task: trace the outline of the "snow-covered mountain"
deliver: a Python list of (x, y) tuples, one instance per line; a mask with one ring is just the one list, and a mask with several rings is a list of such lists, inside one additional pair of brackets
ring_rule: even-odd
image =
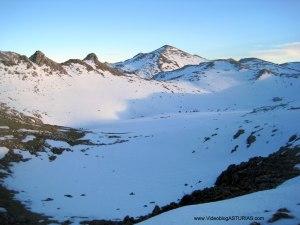
[[(299, 146), (300, 100), (298, 93), (300, 86), (299, 71), (286, 64), (277, 64), (253, 58), (239, 60), (223, 59), (200, 62), (187, 60), (178, 67), (173, 64), (164, 64), (164, 69), (151, 70), (151, 79), (143, 79), (141, 74), (133, 74), (99, 61), (98, 57), (92, 53), (82, 59), (71, 59), (58, 64), (39, 51), (29, 58), (12, 52), (0, 52), (0, 188), (5, 187), (5, 191), (14, 190), (2, 196), (12, 196), (21, 202), (14, 202), (39, 215), (31, 224), (41, 221), (49, 221), (41, 215), (50, 216), (54, 224), (70, 223), (77, 224), (85, 220), (89, 224), (131, 224), (138, 221), (142, 224), (202, 224), (193, 217), (216, 212), (228, 214), (263, 216), (267, 219), (261, 225), (270, 224), (266, 221), (281, 208), (287, 208), (284, 213), (294, 216), (289, 220), (282, 219), (282, 224), (296, 224), (300, 222), (298, 204), (300, 200), (295, 190), (299, 187), (299, 178), (289, 179), (298, 175)], [(190, 194), (214, 189), (216, 181), (233, 164), (245, 166), (251, 158), (266, 160), (272, 153), (280, 155), (275, 164), (283, 171), (287, 168), (291, 173), (279, 181), (262, 177), (250, 182), (261, 185), (263, 189), (252, 189), (245, 185), (239, 186), (239, 198), (230, 197), (232, 190), (224, 191), (230, 196), (219, 201), (192, 206), (181, 204), (183, 200), (189, 203), (193, 202)], [(15, 210), (21, 208), (0, 199), (0, 223), (2, 212), (8, 211), (6, 217), (22, 221), (24, 213)], [(282, 146), (297, 156), (282, 160), (286, 152), (277, 152)], [(249, 165), (257, 172), (261, 171), (257, 166), (262, 164), (256, 162)], [(210, 192), (206, 195), (212, 198), (222, 195)], [(16, 114), (13, 118), (7, 113), (8, 109)], [(76, 127), (82, 130), (61, 127), (56, 125)], [(244, 179), (245, 170), (237, 172)], [(236, 224), (249, 224), (249, 220)], [(263, 192), (248, 194), (258, 190)]]
[(3, 70), (4, 68), (6, 72), (12, 74), (17, 74), (23, 76), (24, 80), (28, 75), (30, 77), (39, 75), (40, 76), (49, 76), (53, 75), (66, 76), (70, 75), (75, 69), (76, 73), (88, 72), (92, 71), (103, 75), (106, 74), (115, 75), (119, 76), (124, 74), (118, 70), (111, 67), (107, 64), (100, 62), (97, 57), (94, 53), (89, 54), (83, 60), (77, 59), (70, 59), (62, 63), (58, 63), (50, 59), (41, 51), (37, 51), (31, 56), (29, 58), (23, 55), (17, 53), (6, 51), (0, 51), (0, 65)]
[(166, 45), (154, 51), (147, 53), (140, 53), (130, 59), (120, 62), (113, 64), (114, 67), (122, 70), (129, 73), (134, 73), (140, 76), (140, 77), (150, 79), (156, 74), (163, 71), (169, 71), (181, 68), (187, 65), (195, 65), (204, 62), (208, 61), (208, 60), (199, 56), (190, 54), (174, 47)]
[(212, 60), (208, 62), (201, 63), (198, 65), (189, 65), (180, 69), (156, 74), (153, 79), (161, 81), (171, 81), (175, 82), (184, 81), (203, 88), (210, 91), (219, 91), (234, 86), (239, 85), (242, 83), (248, 83), (254, 80), (262, 80), (272, 76), (293, 77), (300, 77), (300, 71), (284, 66), (254, 58), (250, 59), (247, 58), (236, 61), (232, 59)]
[(300, 62), (289, 62), (287, 63), (281, 64), (281, 66), (287, 67), (292, 69), (300, 71)]

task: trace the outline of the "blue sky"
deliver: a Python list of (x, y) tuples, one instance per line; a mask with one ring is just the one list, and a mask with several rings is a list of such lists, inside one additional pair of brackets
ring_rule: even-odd
[(112, 62), (126, 59), (138, 53), (151, 51), (165, 44), (169, 44), (184, 50), (210, 59), (217, 58), (237, 58), (255, 56), (278, 62), (287, 61), (300, 61), (300, 0), (253, 0), (249, 1), (235, 0), (205, 0), (130, 0), (126, 1), (116, 0), (105, 1), (87, 0), (0, 0), (0, 25), (1, 29), (0, 42), (0, 49), (15, 51), (23, 54), (30, 55), (36, 50), (41, 50), (54, 60), (61, 61), (71, 58), (81, 58), (90, 52), (95, 52), (102, 61)]

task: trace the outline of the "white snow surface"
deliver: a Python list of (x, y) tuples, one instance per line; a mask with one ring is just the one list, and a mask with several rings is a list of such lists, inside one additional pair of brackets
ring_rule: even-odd
[(8, 153), (9, 149), (5, 147), (0, 147), (0, 159), (1, 159)]
[[(126, 120), (99, 125), (88, 134), (85, 138), (102, 145), (98, 146), (77, 146), (71, 147), (71, 151), (65, 151), (53, 161), (47, 160), (52, 153), (47, 151), (36, 156), (30, 156), (31, 160), (16, 164), (12, 167), (13, 175), (5, 180), (5, 185), (14, 190), (19, 191), (16, 197), (26, 203), (33, 211), (43, 213), (61, 221), (69, 219), (76, 223), (86, 217), (90, 219), (123, 219), (126, 215), (137, 216), (144, 215), (152, 211), (155, 204), (162, 206), (178, 199), (194, 190), (212, 186), (217, 176), (231, 164), (246, 161), (253, 156), (266, 156), (285, 144), (290, 136), (298, 132), (299, 117), (297, 111), (278, 110), (271, 112), (245, 115), (245, 111), (196, 113), (190, 113), (165, 117), (155, 117)], [(246, 145), (246, 138), (255, 130), (257, 141), (247, 149)], [(236, 140), (232, 137), (241, 126), (246, 133)], [(230, 152), (238, 144), (237, 152)], [(51, 197), (53, 201), (42, 201)], [(209, 141), (205, 141), (205, 137), (210, 137)], [(277, 129), (274, 136), (273, 129)]]
[[(295, 194), (298, 190), (300, 183), (300, 177), (297, 177), (286, 182), (275, 189), (258, 192), (243, 196), (221, 201), (184, 207), (164, 213), (139, 224), (140, 225), (183, 225), (181, 224), (190, 225), (194, 225), (203, 224), (207, 225), (228, 224), (249, 225), (250, 223), (255, 221), (260, 223), (261, 225), (270, 224), (268, 221), (277, 210), (281, 208), (286, 208), (292, 211), (288, 213), (296, 218), (290, 219), (282, 219), (273, 223), (277, 225), (292, 225), (300, 223), (300, 206), (299, 208), (300, 195)], [(197, 220), (193, 217), (209, 217), (207, 216), (220, 217), (224, 217), (223, 221), (218, 219), (210, 220), (206, 219), (202, 220)], [(226, 218), (233, 217), (235, 216), (242, 217), (248, 217), (248, 219), (242, 220), (226, 220)]]
[[(300, 100), (299, 92), (300, 84), (297, 71), (283, 66), (255, 59), (239, 60), (216, 60), (179, 68), (166, 64), (163, 71), (177, 69), (166, 73), (158, 70), (151, 71), (152, 80), (143, 79), (138, 76), (131, 74), (116, 76), (107, 71), (100, 74), (95, 71), (87, 71), (85, 67), (79, 64), (64, 67), (69, 75), (49, 74), (40, 67), (27, 69), (22, 63), (14, 66), (5, 66), (0, 63), (0, 102), (19, 111), (29, 115), (39, 114), (45, 123), (78, 127), (92, 131), (83, 138), (99, 145), (90, 146), (80, 145), (70, 146), (64, 142), (47, 140), (48, 147), (70, 148), (52, 161), (48, 160), (53, 154), (49, 148), (35, 156), (24, 150), (15, 150), (30, 160), (12, 164), (12, 174), (3, 181), (9, 189), (19, 191), (15, 196), (34, 212), (44, 213), (60, 221), (69, 219), (75, 224), (87, 219), (122, 219), (127, 215), (136, 217), (150, 213), (156, 205), (164, 205), (181, 198), (184, 194), (213, 185), (218, 175), (231, 164), (236, 164), (255, 156), (266, 156), (286, 144), (289, 138), (295, 134), (299, 135), (300, 118), (299, 114)], [(150, 220), (149, 223), (167, 225), (173, 215), (183, 224), (194, 224), (193, 217), (197, 207), (204, 207), (207, 213), (211, 210), (224, 208), (228, 201), (228, 209), (224, 209), (224, 214), (233, 212), (230, 207), (247, 199), (254, 204), (251, 196), (264, 194), (267, 200), (270, 192), (287, 190), (283, 184), (282, 189), (271, 190), (220, 202), (184, 208), (173, 211)], [(279, 207), (279, 202), (289, 202), (285, 205), (297, 216), (299, 206), (292, 206), (292, 200), (287, 201), (284, 194), (279, 194), (274, 207)], [(254, 131), (257, 139), (249, 148), (246, 143), (247, 138)], [(249, 205), (240, 209), (239, 213), (255, 213)], [(233, 136), (242, 127), (246, 132), (238, 138), (233, 140)], [(271, 76), (256, 77), (262, 71), (270, 71)], [(287, 183), (291, 189), (299, 183), (295, 182)], [(295, 192), (290, 191), (287, 196), (291, 197)], [(149, 56), (141, 55), (138, 59)], [(197, 63), (191, 59), (190, 64)], [(296, 146), (300, 141), (292, 143)], [(237, 146), (236, 151), (231, 151)]]
[(281, 65), (295, 70), (300, 71), (300, 62), (289, 62), (291, 63), (287, 63), (281, 64)]
[(34, 140), (36, 137), (33, 135), (28, 135), (21, 141), (25, 143), (26, 143), (26, 142)]
[(141, 77), (150, 79), (156, 74), (163, 71), (169, 71), (181, 68), (187, 65), (195, 65), (204, 62), (209, 61), (206, 59), (196, 55), (192, 55), (169, 45), (166, 45), (158, 49), (149, 53), (141, 53), (135, 56), (131, 59), (129, 59), (123, 62), (119, 62), (111, 65), (117, 68), (124, 70), (126, 72), (134, 73)]

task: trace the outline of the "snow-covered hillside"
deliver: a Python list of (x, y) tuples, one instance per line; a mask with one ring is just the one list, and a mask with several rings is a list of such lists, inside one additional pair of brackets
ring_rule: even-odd
[(198, 89), (187, 84), (172, 84), (155, 81), (147, 81), (135, 76), (127, 76), (106, 65), (94, 60), (86, 59), (83, 61), (76, 59), (71, 59), (59, 66), (67, 73), (61, 74), (54, 68), (44, 65), (40, 66), (31, 62), (29, 69), (23, 61), (17, 65), (5, 66), (4, 64), (0, 65), (0, 89), (1, 91), (0, 102), (5, 103), (21, 112), (25, 112), (28, 114), (41, 116), (46, 123), (69, 125), (77, 125), (82, 122), (88, 123), (97, 120), (118, 119), (123, 111), (126, 111), (127, 101), (138, 99), (146, 98), (156, 93), (189, 93), (198, 92)]
[(136, 74), (143, 78), (151, 79), (154, 75), (160, 72), (165, 71), (169, 71), (181, 68), (187, 65), (195, 65), (204, 62), (209, 61), (197, 55), (192, 55), (174, 47), (166, 45), (156, 50), (148, 53), (140, 53), (132, 58), (127, 60), (123, 62), (119, 62), (112, 65), (116, 68), (122, 69), (123, 71)]
[[(209, 62), (200, 63), (199, 65), (190, 65), (180, 69), (167, 72), (162, 72), (155, 75), (154, 79), (167, 81), (170, 80), (181, 80), (190, 81), (194, 84), (197, 84), (198, 86), (210, 88), (212, 90), (218, 90), (229, 87), (227, 86), (223, 86), (224, 83), (231, 85), (238, 84), (242, 82), (248, 82), (251, 80), (264, 79), (266, 74), (270, 76), (296, 77), (300, 77), (300, 71), (298, 70), (292, 69), (287, 66), (284, 66), (254, 58), (245, 58), (238, 61), (232, 59), (220, 60), (212, 60)], [(233, 82), (238, 81), (240, 82)]]
[(300, 62), (291, 62), (287, 63), (281, 64), (282, 66), (290, 68), (296, 70), (300, 71)]
[[(281, 93), (282, 97), (289, 93), (293, 93), (297, 87), (299, 72), (295, 70), (287, 68), (271, 63), (257, 63), (258, 59), (239, 62), (232, 60), (217, 60), (183, 68), (168, 72), (159, 73), (151, 80), (142, 79), (134, 75), (125, 74), (99, 61), (96, 55), (90, 53), (84, 60), (72, 59), (60, 64), (56, 64), (38, 51), (38, 55), (47, 58), (39, 61), (47, 62), (39, 65), (31, 61), (25, 56), (15, 65), (11, 59), (10, 64), (0, 63), (0, 88), (1, 92), (0, 101), (22, 112), (32, 115), (38, 115), (47, 123), (77, 126), (81, 124), (102, 120), (110, 120), (143, 117), (166, 113), (174, 113), (190, 111), (205, 111), (223, 108), (240, 109), (250, 109), (256, 106), (258, 101), (261, 105), (268, 104), (271, 99)], [(234, 102), (229, 100), (223, 101), (221, 96), (228, 96), (230, 100), (235, 92), (244, 95), (244, 99), (253, 99), (252, 103), (245, 101), (252, 106), (246, 106), (243, 101)], [(265, 92), (265, 86), (272, 88), (275, 92)], [(222, 100), (211, 101), (216, 96)], [(21, 57), (15, 53), (5, 53), (12, 55)], [(255, 95), (250, 91), (258, 89)], [(58, 73), (62, 69), (64, 73)], [(261, 102), (263, 98), (266, 103)], [(258, 99), (257, 95), (262, 95)], [(233, 104), (238, 105), (233, 108)]]
[[(292, 225), (297, 224), (300, 220), (299, 216), (300, 212), (299, 201), (299, 197), (294, 194), (297, 190), (300, 184), (300, 178), (298, 177), (283, 184), (276, 189), (263, 191), (232, 199), (198, 205), (184, 207), (158, 216), (141, 223), (139, 225), (158, 225), (165, 224), (180, 225), (184, 224), (189, 225), (194, 225), (203, 224), (208, 225), (235, 224), (248, 225), (252, 223), (255, 225), (258, 224), (270, 224), (274, 223), (277, 225)], [(279, 215), (278, 211), (282, 211), (282, 215), (286, 215), (286, 219), (278, 219), (271, 223), (268, 220), (272, 221), (273, 213)]]
[[(161, 206), (178, 201), (186, 194), (214, 186), (216, 179), (229, 165), (243, 163), (256, 156), (267, 156), (283, 146), (299, 147), (300, 98), (298, 94), (300, 87), (300, 71), (287, 65), (280, 65), (253, 58), (240, 60), (224, 59), (207, 61), (199, 57), (190, 55), (170, 46), (165, 46), (153, 52), (141, 55), (113, 66), (101, 62), (93, 52), (83, 59), (70, 59), (63, 63), (56, 63), (39, 51), (29, 58), (12, 52), (0, 52), (0, 105), (31, 116), (28, 120), (35, 124), (33, 117), (38, 117), (45, 123), (81, 128), (87, 132), (83, 137), (71, 133), (67, 139), (64, 133), (67, 128), (51, 126), (41, 133), (38, 127), (17, 127), (2, 120), (8, 117), (0, 111), (0, 144), (2, 161), (0, 173), (6, 175), (1, 182), (7, 189), (18, 191), (13, 195), (31, 211), (50, 216), (57, 224), (65, 222), (77, 224), (81, 221), (102, 220), (100, 219), (122, 221), (126, 214), (135, 218), (151, 213), (156, 205)], [(207, 216), (217, 211), (227, 214), (251, 215), (268, 217), (280, 207), (288, 207), (294, 216), (293, 223), (299, 222), (298, 197), (295, 191), (300, 179), (296, 178), (275, 189), (212, 203), (178, 208), (150, 219), (141, 224), (202, 224), (193, 219), (200, 211)], [(272, 204), (258, 202), (254, 199), (259, 197), (268, 201), (275, 197), (279, 198)], [(12, 155), (19, 159), (10, 162)], [(233, 208), (242, 204), (237, 212)]]

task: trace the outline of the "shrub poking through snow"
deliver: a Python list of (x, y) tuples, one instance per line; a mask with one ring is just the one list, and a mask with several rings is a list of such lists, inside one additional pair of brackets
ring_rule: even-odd
[(252, 134), (248, 136), (247, 141), (247, 147), (249, 148), (253, 142), (254, 143), (256, 141), (256, 137), (252, 132)]
[(246, 131), (244, 129), (240, 129), (234, 134), (233, 139), (236, 139)]

